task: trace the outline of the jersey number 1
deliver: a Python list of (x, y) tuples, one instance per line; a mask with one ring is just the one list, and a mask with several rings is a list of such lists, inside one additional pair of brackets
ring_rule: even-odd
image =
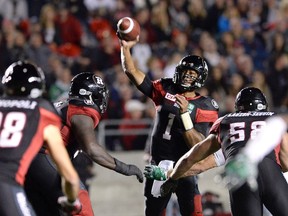
[(167, 126), (165, 130), (165, 133), (163, 135), (163, 139), (165, 139), (170, 140), (171, 138), (171, 134), (170, 136), (171, 130), (175, 116), (174, 114), (170, 113), (169, 114), (168, 118), (169, 118)]

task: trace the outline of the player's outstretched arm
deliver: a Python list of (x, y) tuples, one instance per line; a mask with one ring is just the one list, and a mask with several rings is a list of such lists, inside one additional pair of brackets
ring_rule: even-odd
[[(180, 178), (190, 176), (197, 175), (208, 170), (219, 166), (216, 162), (216, 160), (214, 154), (213, 154), (202, 160), (196, 163), (186, 172)], [(167, 171), (165, 170), (161, 167), (155, 165), (149, 164), (150, 165), (145, 165), (144, 171), (143, 173), (146, 178), (160, 181), (164, 181), (168, 179), (173, 169)]]
[(139, 86), (143, 81), (145, 77), (145, 73), (140, 70), (135, 66), (131, 53), (131, 49), (138, 41), (138, 39), (134, 41), (129, 41), (129, 42), (124, 40), (120, 40), (121, 52), (121, 61), (123, 70), (131, 81), (135, 86)]
[(197, 144), (193, 147), (185, 154), (178, 160), (167, 181), (161, 186), (160, 191), (162, 197), (166, 196), (175, 190), (175, 186), (178, 185), (176, 181), (184, 175), (193, 165), (202, 160), (203, 160), (209, 156), (217, 151), (220, 147), (220, 146), (216, 138), (216, 135), (212, 134), (210, 134), (207, 138)]
[(143, 182), (143, 175), (141, 171), (137, 166), (133, 165), (128, 165), (120, 161), (113, 157), (105, 150), (103, 146), (98, 143), (96, 137), (94, 128), (94, 124), (93, 120), (89, 116), (83, 115), (74, 115), (71, 120), (72, 130), (77, 140), (80, 144), (82, 149), (93, 161), (102, 166), (127, 176), (135, 175), (139, 182)]
[(50, 153), (57, 166), (59, 172), (63, 179), (62, 184), (62, 189), (65, 196), (60, 198), (61, 199), (59, 203), (65, 212), (70, 212), (77, 213), (81, 211), (81, 204), (78, 199), (78, 195), (80, 182), (79, 177), (77, 173), (72, 164), (65, 146), (64, 145), (59, 128), (53, 125), (47, 125), (44, 130), (44, 139), (46, 142)]

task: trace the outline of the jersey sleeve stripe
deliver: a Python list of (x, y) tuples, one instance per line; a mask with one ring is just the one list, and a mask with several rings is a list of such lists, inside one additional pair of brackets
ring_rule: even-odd
[(55, 125), (60, 128), (61, 128), (61, 120), (60, 116), (57, 115), (57, 114), (47, 110), (43, 108), (40, 108), (40, 114), (42, 119), (43, 117), (43, 124), (45, 124), (45, 126), (51, 124)]
[(218, 112), (214, 110), (207, 110), (197, 109), (196, 117), (195, 121), (197, 122), (195, 123), (208, 122), (215, 122), (217, 120), (218, 116)]
[(70, 125), (71, 125), (70, 122), (72, 116), (75, 115), (84, 115), (88, 116), (92, 118), (94, 122), (94, 126), (95, 128), (98, 124), (101, 118), (101, 116), (99, 112), (93, 108), (87, 107), (81, 106), (83, 107), (73, 105), (69, 105), (68, 110), (68, 114), (67, 124)]
[(23, 185), (25, 180), (25, 176), (30, 165), (32, 160), (40, 149), (43, 144), (43, 132), (44, 128), (47, 124), (44, 123), (44, 120), (42, 115), (40, 115), (40, 118), (38, 127), (36, 132), (29, 146), (23, 155), (23, 156), (20, 162), (18, 170), (16, 174), (16, 181), (21, 185)]

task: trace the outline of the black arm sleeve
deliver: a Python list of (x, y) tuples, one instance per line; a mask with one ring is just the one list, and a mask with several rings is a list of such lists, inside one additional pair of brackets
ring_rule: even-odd
[(142, 83), (138, 86), (137, 87), (142, 93), (148, 97), (152, 97), (152, 95), (153, 87), (152, 82), (147, 75), (146, 75)]

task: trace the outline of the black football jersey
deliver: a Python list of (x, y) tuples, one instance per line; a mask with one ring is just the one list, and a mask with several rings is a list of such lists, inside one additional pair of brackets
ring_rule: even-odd
[[(164, 79), (153, 81), (153, 88), (152, 95), (147, 95), (152, 99), (155, 104), (157, 112), (152, 137), (152, 144), (151, 148), (152, 158), (158, 163), (163, 159), (176, 161), (191, 148), (186, 145), (183, 135), (184, 127), (180, 115), (179, 107), (176, 102), (175, 96), (178, 92), (171, 78)], [(205, 97), (197, 94), (197, 96), (192, 98), (186, 98), (189, 102), (188, 109), (195, 129), (206, 137), (212, 124), (218, 117), (218, 106), (215, 100), (209, 97)]]
[[(220, 144), (221, 142), (221, 147), (226, 160), (229, 160), (231, 157), (236, 155), (246, 144), (249, 139), (253, 139), (262, 127), (266, 124), (265, 120), (269, 117), (275, 114), (274, 112), (249, 112), (247, 113), (231, 113), (224, 116), (220, 118), (215, 122), (211, 128), (210, 133), (218, 134), (217, 135), (218, 140)], [(268, 156), (275, 160), (275, 154), (273, 150)]]
[(0, 181), (5, 181), (11, 183), (23, 185), (27, 170), (32, 160), (40, 149), (43, 144), (43, 130), (46, 126), (51, 124), (61, 127), (61, 120), (56, 111), (52, 103), (44, 99), (11, 98), (1, 98), (0, 101)]
[(101, 116), (99, 109), (97, 105), (87, 105), (84, 101), (83, 99), (69, 99), (67, 100), (61, 101), (54, 104), (54, 105), (58, 111), (61, 115), (62, 121), (62, 125), (61, 134), (65, 144), (68, 152), (71, 159), (73, 158), (76, 151), (81, 149), (81, 145), (79, 144), (71, 131), (71, 119), (73, 115), (85, 115), (91, 117), (94, 123), (94, 129), (98, 126)]

